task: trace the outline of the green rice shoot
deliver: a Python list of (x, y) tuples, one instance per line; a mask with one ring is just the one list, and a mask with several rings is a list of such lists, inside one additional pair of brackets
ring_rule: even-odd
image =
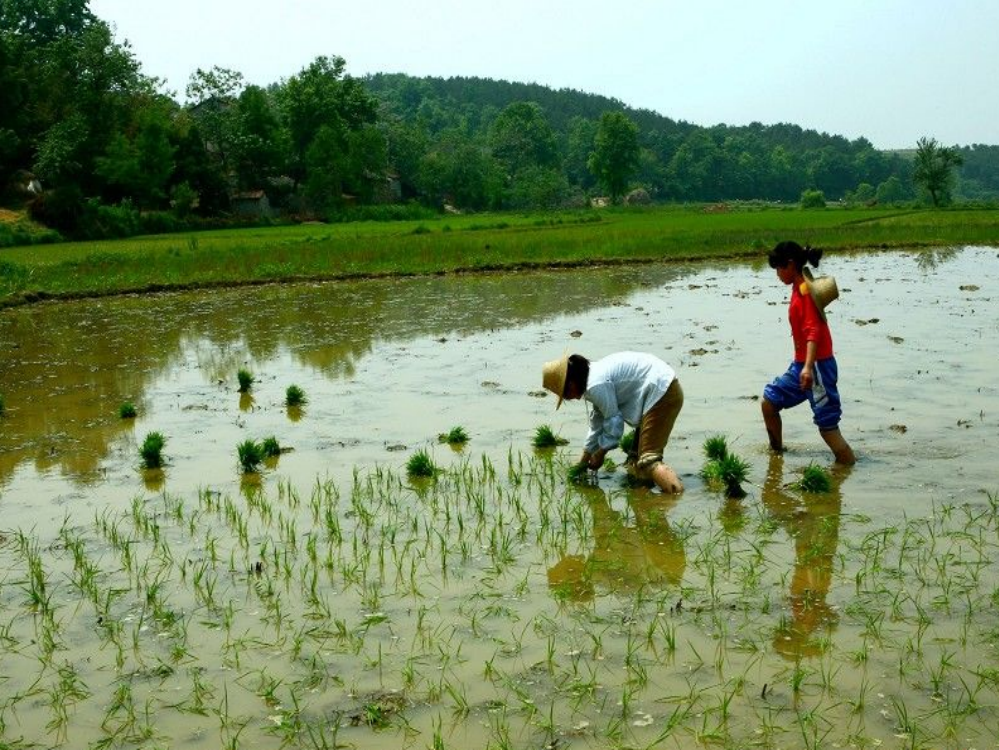
[(160, 468), (163, 464), (163, 460), (162, 451), (165, 445), (166, 440), (164, 436), (159, 432), (154, 431), (147, 434), (140, 449), (140, 454), (145, 468), (150, 469)]
[(406, 466), (407, 475), (412, 478), (433, 478), (439, 471), (429, 454), (424, 449), (420, 449), (413, 454), (408, 460)]
[(541, 425), (537, 427), (531, 444), (536, 448), (553, 448), (559, 446), (567, 445), (569, 441), (557, 435), (549, 425)]

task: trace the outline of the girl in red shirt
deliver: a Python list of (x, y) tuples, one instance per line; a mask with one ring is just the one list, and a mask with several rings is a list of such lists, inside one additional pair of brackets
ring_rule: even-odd
[(783, 451), (781, 411), (809, 400), (814, 420), (823, 439), (833, 452), (837, 462), (848, 465), (855, 463), (855, 455), (838, 428), (842, 412), (837, 385), (838, 375), (830, 330), (823, 311), (814, 298), (810, 286), (812, 278), (806, 264), (817, 267), (823, 250), (802, 246), (792, 241), (785, 241), (777, 244), (769, 254), (769, 264), (783, 283), (792, 286), (788, 312), (794, 345), (794, 358), (785, 373), (766, 386), (763, 393), (762, 412), (771, 448), (779, 452)]

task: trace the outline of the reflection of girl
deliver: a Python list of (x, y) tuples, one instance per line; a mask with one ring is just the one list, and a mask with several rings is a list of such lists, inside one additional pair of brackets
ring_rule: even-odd
[(777, 244), (769, 254), (769, 265), (776, 270), (779, 280), (792, 287), (788, 315), (794, 343), (794, 358), (786, 372), (767, 385), (763, 392), (762, 410), (771, 448), (779, 452), (783, 451), (781, 410), (799, 405), (807, 399), (812, 409), (814, 422), (839, 463), (850, 465), (856, 461), (853, 451), (840, 432), (841, 404), (837, 386), (838, 375), (831, 334), (823, 309), (838, 293), (831, 278), (814, 279), (805, 264), (817, 266), (823, 253), (820, 249), (802, 248), (797, 242), (785, 241)]
[(775, 649), (784, 656), (795, 658), (820, 654), (822, 637), (830, 635), (839, 620), (836, 611), (827, 601), (833, 574), (838, 543), (842, 500), (841, 485), (851, 471), (850, 467), (838, 467), (830, 493), (809, 495), (806, 499), (797, 499), (784, 492), (782, 482), (783, 458), (776, 454), (771, 457), (761, 499), (770, 516), (784, 528), (794, 541), (795, 561), (789, 587), (790, 621), (784, 622), (775, 630), (773, 642)]

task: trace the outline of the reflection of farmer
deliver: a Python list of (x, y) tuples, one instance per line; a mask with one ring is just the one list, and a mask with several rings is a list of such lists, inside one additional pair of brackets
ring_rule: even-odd
[(593, 550), (588, 556), (568, 555), (548, 570), (549, 587), (558, 595), (577, 601), (590, 601), (598, 584), (610, 591), (629, 591), (647, 584), (660, 586), (680, 584), (685, 569), (686, 559), (682, 541), (668, 524), (667, 514), (676, 502), (677, 498), (641, 490), (628, 493), (628, 505), (634, 515), (634, 525), (626, 525), (624, 515), (612, 509), (604, 491), (595, 487), (580, 488), (593, 516)]
[(608, 451), (619, 445), (626, 423), (636, 428), (635, 454), (629, 461), (629, 468), (639, 480), (654, 482), (666, 493), (680, 493), (684, 488), (674, 470), (663, 462), (663, 452), (683, 403), (683, 392), (672, 368), (661, 360), (649, 354), (633, 352), (620, 352), (592, 362), (579, 354), (567, 355), (543, 365), (543, 386), (558, 397), (557, 409), (564, 399), (572, 400), (583, 399), (594, 407), (589, 415), (589, 429), (580, 463), (592, 469), (600, 468)]
[(774, 649), (790, 658), (816, 655), (821, 648), (816, 632), (832, 633), (839, 617), (826, 601), (831, 584), (833, 564), (837, 546), (842, 502), (840, 486), (850, 471), (849, 467), (837, 466), (831, 491), (821, 494), (809, 493), (804, 501), (784, 491), (782, 483), (783, 457), (772, 453), (762, 494), (762, 501), (768, 512), (793, 537), (795, 548), (795, 564), (789, 589), (791, 621), (778, 627), (774, 636)]

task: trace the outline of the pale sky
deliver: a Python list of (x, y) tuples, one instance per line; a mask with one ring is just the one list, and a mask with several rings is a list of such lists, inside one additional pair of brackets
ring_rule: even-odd
[(118, 41), (128, 40), (146, 75), (161, 78), (180, 99), (196, 68), (226, 67), (241, 72), (247, 82), (264, 86), (292, 76), (320, 55), (341, 55), (351, 76), (399, 72), (417, 76), (472, 76), (566, 88), (613, 97), (628, 105), (700, 125), (786, 122), (852, 139), (864, 135), (878, 148), (913, 148), (918, 137), (929, 136), (946, 145), (999, 144), (999, 0), (485, 0), (90, 0), (91, 11), (114, 27)]

